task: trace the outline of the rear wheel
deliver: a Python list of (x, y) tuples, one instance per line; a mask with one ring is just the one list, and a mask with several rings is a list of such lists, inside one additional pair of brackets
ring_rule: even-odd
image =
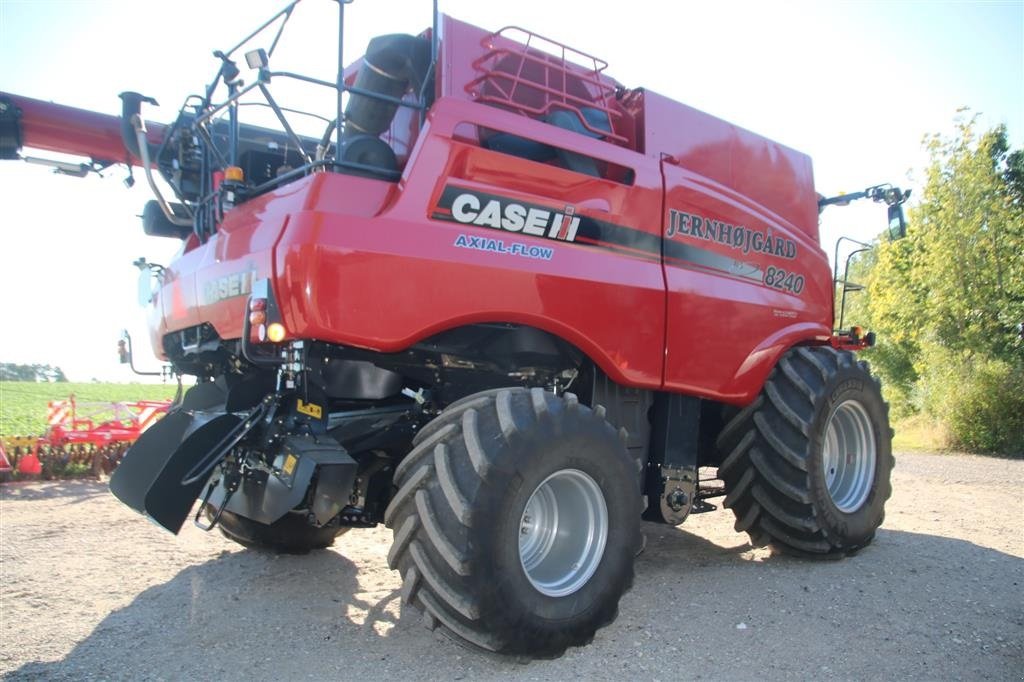
[(633, 581), (633, 559), (640, 541), (641, 498), (634, 465), (616, 431), (604, 419), (601, 411), (582, 406), (570, 393), (561, 398), (540, 389), (511, 389), (485, 392), (449, 408), (427, 427), (395, 474), (396, 493), (384, 517), (395, 533), (388, 560), (403, 576), (402, 598), (422, 611), (427, 624), (479, 648), (504, 654), (552, 657), (561, 655), (567, 647), (589, 643), (597, 629), (614, 620), (619, 599)]
[[(304, 513), (289, 513), (272, 524), (264, 524), (224, 510), (218, 523), (218, 527), (224, 536), (246, 547), (281, 553), (296, 554), (303, 554), (313, 550), (326, 548), (332, 545), (336, 537), (349, 529), (345, 527), (332, 526), (317, 528), (308, 523)], [(207, 507), (206, 513), (208, 520), (213, 513)]]
[(867, 546), (884, 518), (884, 505), (891, 493), (890, 477), (893, 464), (888, 408), (866, 362), (857, 362), (852, 353), (824, 347), (815, 348), (799, 347), (787, 352), (770, 375), (760, 396), (750, 405), (737, 413), (726, 425), (717, 441), (723, 459), (718, 471), (728, 490), (724, 504), (736, 513), (736, 530), (748, 532), (754, 545), (770, 544), (785, 550), (811, 555), (843, 555)]

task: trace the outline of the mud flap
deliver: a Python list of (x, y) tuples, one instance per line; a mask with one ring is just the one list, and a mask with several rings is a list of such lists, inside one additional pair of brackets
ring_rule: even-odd
[(181, 409), (171, 412), (145, 432), (128, 451), (111, 478), (110, 491), (126, 505), (147, 516), (172, 533), (178, 533), (208, 478), (208, 473), (226, 454), (251, 423), (244, 423), (242, 418), (231, 413), (195, 411)]

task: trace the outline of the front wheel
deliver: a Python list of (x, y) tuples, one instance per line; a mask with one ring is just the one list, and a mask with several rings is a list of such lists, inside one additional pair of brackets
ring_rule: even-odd
[(824, 347), (797, 347), (781, 358), (756, 400), (728, 421), (717, 441), (722, 459), (718, 475), (724, 480), (727, 494), (724, 504), (735, 512), (737, 531), (746, 531), (755, 545), (771, 544), (782, 549), (809, 555), (843, 555), (868, 545), (884, 518), (884, 505), (891, 493), (890, 477), (893, 464), (888, 408), (866, 362), (857, 362), (851, 352)]
[(388, 564), (403, 576), (402, 598), (423, 611), (427, 624), (474, 646), (503, 654), (548, 657), (560, 656), (567, 647), (589, 643), (597, 629), (614, 620), (619, 599), (633, 581), (633, 558), (639, 545), (640, 492), (634, 465), (616, 431), (603, 419), (603, 411), (580, 405), (572, 394), (559, 397), (539, 389), (506, 389), (462, 401), (437, 417), (394, 473), (397, 490), (385, 515), (385, 523), (395, 531)]

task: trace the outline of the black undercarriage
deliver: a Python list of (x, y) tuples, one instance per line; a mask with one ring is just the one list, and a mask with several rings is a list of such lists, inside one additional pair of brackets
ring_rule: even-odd
[(205, 501), (195, 521), (206, 529), (215, 525), (224, 511), (265, 524), (273, 524), (287, 514), (303, 513), (311, 527), (372, 526), (380, 522), (393, 492), (392, 477), (395, 467), (410, 450), (416, 433), (452, 403), (478, 392), (507, 387), (541, 388), (559, 394), (571, 391), (586, 405), (604, 405), (607, 420), (624, 433), (626, 446), (643, 473), (649, 500), (647, 519), (678, 524), (690, 513), (712, 508), (701, 500), (720, 494), (720, 487), (699, 485), (699, 467), (717, 464), (711, 439), (722, 419), (723, 406), (696, 398), (621, 387), (610, 380), (573, 346), (538, 329), (508, 324), (481, 324), (456, 329), (423, 341), (400, 353), (385, 354), (313, 341), (282, 343), (256, 358), (236, 341), (223, 341), (206, 325), (167, 335), (163, 348), (177, 372), (199, 378), (170, 417), (142, 437), (134, 448), (143, 455), (128, 459), (111, 482), (115, 495), (177, 533), (199, 495)]

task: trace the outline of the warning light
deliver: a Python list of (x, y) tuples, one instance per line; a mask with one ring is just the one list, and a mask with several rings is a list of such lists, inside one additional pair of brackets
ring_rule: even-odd
[(285, 337), (286, 331), (283, 325), (275, 322), (267, 326), (266, 334), (269, 341), (276, 343), (282, 341)]
[(230, 182), (237, 182), (239, 183), (244, 182), (244, 173), (241, 167), (233, 166), (229, 166), (224, 169), (224, 180)]

